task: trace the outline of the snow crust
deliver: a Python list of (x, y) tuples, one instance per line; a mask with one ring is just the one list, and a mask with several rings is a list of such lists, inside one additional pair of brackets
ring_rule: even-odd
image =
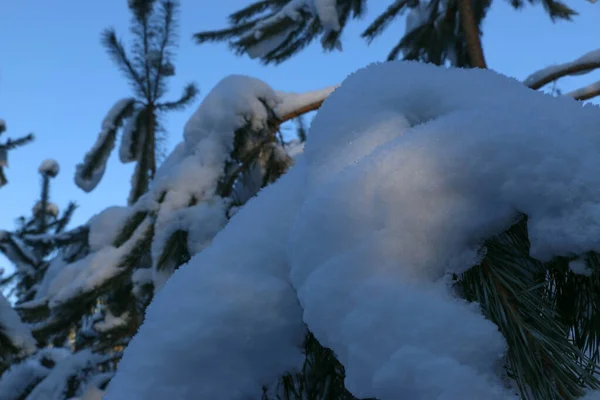
[(38, 170), (40, 173), (45, 174), (49, 176), (54, 177), (58, 175), (60, 169), (59, 165), (57, 161), (53, 159), (45, 159), (41, 164)]
[(448, 284), (448, 273), (462, 273), (480, 260), (482, 241), (509, 228), (521, 212), (527, 214), (532, 256), (541, 259), (600, 250), (600, 177), (596, 172), (600, 166), (599, 109), (564, 98), (555, 98), (528, 89), (519, 82), (487, 70), (446, 69), (412, 62), (391, 62), (372, 65), (352, 75), (327, 99), (312, 124), (305, 151), (290, 172), (239, 211), (208, 247), (175, 273), (149, 306), (145, 323), (126, 350), (118, 372), (108, 388), (105, 399), (174, 399), (197, 398), (227, 399), (260, 398), (261, 386), (272, 384), (281, 374), (301, 365), (300, 345), (307, 325), (321, 343), (333, 350), (346, 369), (346, 386), (356, 397), (376, 397), (381, 400), (412, 399), (516, 399), (515, 392), (504, 385), (501, 366), (507, 345), (495, 325), (483, 317), (477, 304), (469, 304), (455, 297)]

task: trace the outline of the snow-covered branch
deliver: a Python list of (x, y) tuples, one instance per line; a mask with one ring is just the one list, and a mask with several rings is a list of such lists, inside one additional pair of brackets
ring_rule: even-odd
[(339, 85), (335, 85), (323, 89), (301, 93), (295, 93), (277, 92), (277, 94), (281, 100), (274, 110), (281, 124), (282, 123), (300, 116), (306, 113), (317, 110), (321, 106), (323, 102)]
[(587, 53), (575, 60), (566, 63), (549, 66), (533, 73), (524, 80), (524, 84), (531, 88), (536, 90), (551, 82), (568, 75), (576, 75), (588, 73), (596, 69), (600, 68), (600, 49), (598, 49)]
[[(305, 324), (323, 346), (332, 349), (345, 370), (345, 385), (354, 396), (384, 399), (465, 398), (497, 400), (519, 398), (503, 371), (504, 356), (516, 332), (501, 332), (492, 318), (519, 319), (507, 311), (484, 315), (481, 305), (460, 300), (448, 280), (481, 263), (488, 250), (480, 245), (510, 228), (521, 211), (528, 216), (526, 254), (539, 260), (550, 260), (558, 256), (600, 251), (597, 234), (600, 218), (593, 205), (600, 203), (597, 175), (600, 115), (596, 109), (544, 95), (488, 70), (446, 69), (418, 63), (392, 62), (373, 65), (350, 76), (328, 101), (327, 112), (318, 114), (307, 142), (306, 154), (292, 170), (241, 209), (208, 247), (172, 276), (147, 310), (145, 323), (128, 347), (106, 394), (106, 400), (126, 398), (149, 400), (182, 397), (190, 393), (199, 398), (259, 398), (265, 385), (274, 384), (282, 373), (298, 371), (302, 364), (301, 348)], [(534, 364), (544, 364), (534, 347), (520, 346)], [(573, 365), (554, 361), (554, 365), (543, 365), (557, 374)], [(545, 340), (532, 339), (547, 352), (557, 349)], [(560, 339), (563, 347), (573, 346), (566, 335)], [(579, 353), (573, 349), (569, 362), (575, 363)], [(568, 380), (575, 368), (556, 379)]]
[(16, 354), (21, 356), (33, 353), (36, 349), (36, 342), (32, 335), (31, 331), (27, 325), (22, 322), (19, 316), (5, 297), (0, 293), (0, 356), (7, 352)]
[(577, 100), (588, 100), (598, 96), (600, 96), (600, 81), (598, 81), (579, 89), (570, 92), (565, 95), (570, 96)]

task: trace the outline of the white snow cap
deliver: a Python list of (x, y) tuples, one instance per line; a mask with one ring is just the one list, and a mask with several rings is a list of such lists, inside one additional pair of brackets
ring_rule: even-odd
[(40, 173), (45, 174), (51, 177), (54, 177), (58, 175), (60, 169), (59, 165), (57, 161), (53, 159), (45, 159), (41, 164), (38, 170)]
[(234, 400), (260, 397), (262, 385), (269, 385), (299, 364), (299, 348), (306, 324), (322, 345), (332, 349), (346, 369), (346, 387), (358, 398), (433, 400), (445, 399), (500, 400), (519, 398), (504, 385), (501, 365), (507, 344), (495, 325), (483, 317), (478, 306), (454, 297), (446, 280), (450, 272), (461, 273), (477, 263), (483, 241), (510, 228), (519, 212), (527, 214), (532, 256), (545, 260), (555, 256), (600, 251), (600, 144), (600, 109), (565, 98), (555, 98), (526, 88), (522, 83), (487, 70), (448, 69), (418, 63), (397, 61), (372, 65), (350, 76), (325, 102), (311, 126), (305, 151), (290, 172), (243, 207), (208, 247), (175, 273), (150, 305), (144, 325), (125, 352), (117, 374), (109, 386), (105, 400), (137, 400), (205, 398)]

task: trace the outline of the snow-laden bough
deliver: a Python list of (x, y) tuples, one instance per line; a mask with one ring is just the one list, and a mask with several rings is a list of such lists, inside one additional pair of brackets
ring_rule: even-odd
[(302, 364), (301, 345), (307, 325), (322, 345), (332, 349), (346, 369), (346, 386), (356, 397), (375, 397), (382, 400), (411, 399), (513, 399), (517, 396), (502, 380), (502, 360), (507, 343), (493, 323), (485, 319), (477, 306), (454, 297), (447, 282), (448, 273), (462, 273), (480, 260), (483, 241), (508, 229), (522, 212), (527, 215), (532, 256), (545, 261), (554, 256), (600, 250), (600, 134), (600, 109), (565, 98), (555, 98), (529, 89), (518, 82), (490, 71), (449, 69), (408, 62), (373, 64), (352, 75), (327, 99), (312, 124), (304, 154), (288, 174), (253, 198), (216, 237), (210, 246), (177, 271), (148, 308), (146, 321), (127, 349), (118, 371), (104, 399), (228, 399), (260, 398), (261, 388)]

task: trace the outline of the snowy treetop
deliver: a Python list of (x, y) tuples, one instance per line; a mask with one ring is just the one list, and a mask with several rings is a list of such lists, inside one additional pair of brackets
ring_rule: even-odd
[(375, 397), (382, 400), (410, 399), (516, 399), (515, 390), (507, 385), (500, 371), (507, 344), (495, 325), (482, 315), (478, 306), (456, 298), (447, 281), (448, 274), (463, 272), (481, 260), (484, 240), (509, 229), (522, 212), (527, 215), (532, 257), (544, 260), (554, 256), (599, 251), (600, 215), (595, 211), (600, 203), (599, 108), (533, 91), (521, 83), (487, 70), (446, 69), (412, 62), (391, 62), (372, 65), (349, 76), (324, 104), (313, 123), (304, 154), (290, 172), (243, 207), (207, 248), (176, 272), (148, 308), (144, 324), (127, 349), (116, 376), (110, 384), (105, 399), (212, 398), (235, 399), (260, 398), (262, 386), (272, 387), (282, 373), (301, 368), (303, 358), (300, 350), (306, 324), (321, 344), (332, 349), (346, 370), (346, 386), (356, 397)]
[(40, 173), (45, 174), (49, 176), (54, 177), (58, 175), (60, 168), (60, 167), (57, 161), (53, 159), (45, 159), (41, 164), (38, 170)]

